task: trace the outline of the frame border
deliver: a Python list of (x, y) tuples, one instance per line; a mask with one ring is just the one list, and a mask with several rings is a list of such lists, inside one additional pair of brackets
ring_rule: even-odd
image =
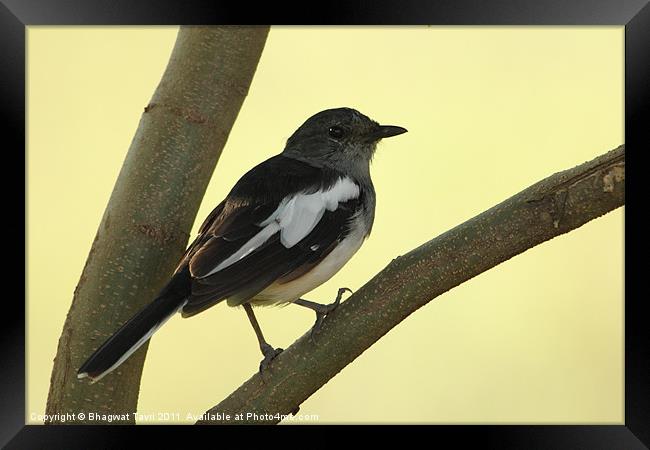
[[(624, 2), (613, 0), (483, 0), (430, 1), (406, 0), (375, 0), (371, 6), (362, 0), (340, 0), (321, 4), (317, 15), (310, 10), (271, 3), (257, 3), (254, 8), (221, 2), (162, 0), (3, 0), (0, 4), (0, 27), (5, 57), (0, 67), (0, 105), (8, 150), (24, 149), (22, 161), (26, 176), (25, 105), (25, 45), (26, 25), (102, 25), (255, 24), (302, 24), (306, 22), (322, 25), (410, 24), (461, 25), (625, 25), (625, 140), (633, 161), (626, 177), (627, 189), (638, 183), (636, 162), (648, 141), (647, 124), (642, 123), (641, 112), (647, 112), (650, 83), (650, 7), (647, 0), (631, 0)], [(649, 333), (640, 299), (625, 302), (625, 425), (433, 425), (407, 431), (426, 431), (428, 437), (441, 438), (457, 444), (506, 449), (535, 448), (643, 449), (650, 445), (650, 368)], [(51, 426), (25, 425), (25, 309), (14, 301), (1, 329), (0, 397), (3, 406), (0, 413), (0, 445), (8, 443), (7, 448), (105, 448), (122, 447), (135, 440), (154, 438), (169, 444), (176, 438), (187, 445), (186, 435), (179, 426)], [(625, 234), (643, 221), (637, 212), (633, 193), (633, 207), (626, 211)], [(190, 427), (193, 439), (203, 439), (215, 427)], [(638, 277), (627, 276), (627, 271), (635, 267), (626, 263), (625, 285), (637, 287)], [(626, 261), (634, 260), (639, 248), (626, 248)], [(16, 184), (6, 180), (6, 192), (11, 193)], [(317, 431), (317, 426), (307, 425), (299, 428)], [(219, 428), (219, 438), (223, 439), (224, 428)], [(27, 220), (25, 195), (23, 217)], [(27, 242), (24, 234), (24, 258)], [(20, 155), (20, 150), (6, 153)], [(378, 427), (371, 432), (378, 436)]]

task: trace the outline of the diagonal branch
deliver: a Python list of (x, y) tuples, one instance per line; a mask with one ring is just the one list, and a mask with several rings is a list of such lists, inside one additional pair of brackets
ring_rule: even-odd
[(280, 416), (297, 412), (299, 405), (391, 329), (420, 307), (452, 288), (537, 245), (574, 229), (623, 205), (625, 193), (625, 146), (620, 147), (574, 168), (552, 175), (475, 217), (396, 259), (353, 295), (328, 317), (314, 343), (306, 333), (276, 358), (263, 378), (257, 373), (227, 398), (204, 414), (198, 424), (229, 423), (278, 423)]

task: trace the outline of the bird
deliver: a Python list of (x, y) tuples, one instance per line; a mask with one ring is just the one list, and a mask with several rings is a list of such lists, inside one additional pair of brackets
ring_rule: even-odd
[(76, 376), (96, 382), (117, 368), (141, 346), (173, 315), (180, 312), (182, 317), (191, 317), (223, 301), (233, 307), (242, 306), (255, 332), (263, 358), (258, 367), (261, 373), (281, 351), (268, 344), (253, 311), (253, 306), (281, 305), (291, 303), (316, 311), (316, 320), (311, 334), (318, 331), (327, 317), (339, 304), (347, 288), (339, 288), (335, 302), (325, 305), (301, 298), (332, 277), (351, 259), (371, 232), (375, 216), (376, 196), (370, 173), (370, 164), (379, 140), (408, 132), (403, 126), (381, 125), (353, 108), (343, 107), (321, 111), (310, 117), (289, 137), (282, 152), (253, 167), (238, 180), (222, 202), (215, 207), (202, 224), (196, 237), (184, 253), (170, 279), (154, 299), (117, 330), (80, 367)]

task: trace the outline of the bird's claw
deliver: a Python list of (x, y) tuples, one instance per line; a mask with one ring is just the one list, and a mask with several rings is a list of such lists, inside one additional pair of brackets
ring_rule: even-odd
[(316, 311), (316, 321), (311, 331), (310, 337), (313, 342), (315, 339), (315, 335), (319, 333), (323, 323), (326, 318), (332, 312), (337, 309), (340, 304), (342, 297), (345, 292), (354, 293), (351, 289), (343, 287), (339, 289), (335, 300), (332, 304), (325, 305), (321, 311)]
[(270, 344), (265, 344), (260, 348), (264, 356), (263, 360), (259, 363), (259, 371), (261, 375), (269, 366), (273, 359), (275, 359), (279, 354), (283, 352), (283, 348), (273, 348)]

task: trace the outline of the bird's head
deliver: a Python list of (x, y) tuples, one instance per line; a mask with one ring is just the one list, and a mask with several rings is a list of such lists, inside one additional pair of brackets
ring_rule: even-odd
[(398, 126), (386, 125), (381, 125), (353, 108), (337, 108), (322, 111), (307, 119), (294, 133), (288, 140), (283, 153), (317, 165), (342, 166), (348, 167), (358, 164), (368, 165), (374, 153), (377, 144), (381, 139), (405, 133), (406, 129)]

